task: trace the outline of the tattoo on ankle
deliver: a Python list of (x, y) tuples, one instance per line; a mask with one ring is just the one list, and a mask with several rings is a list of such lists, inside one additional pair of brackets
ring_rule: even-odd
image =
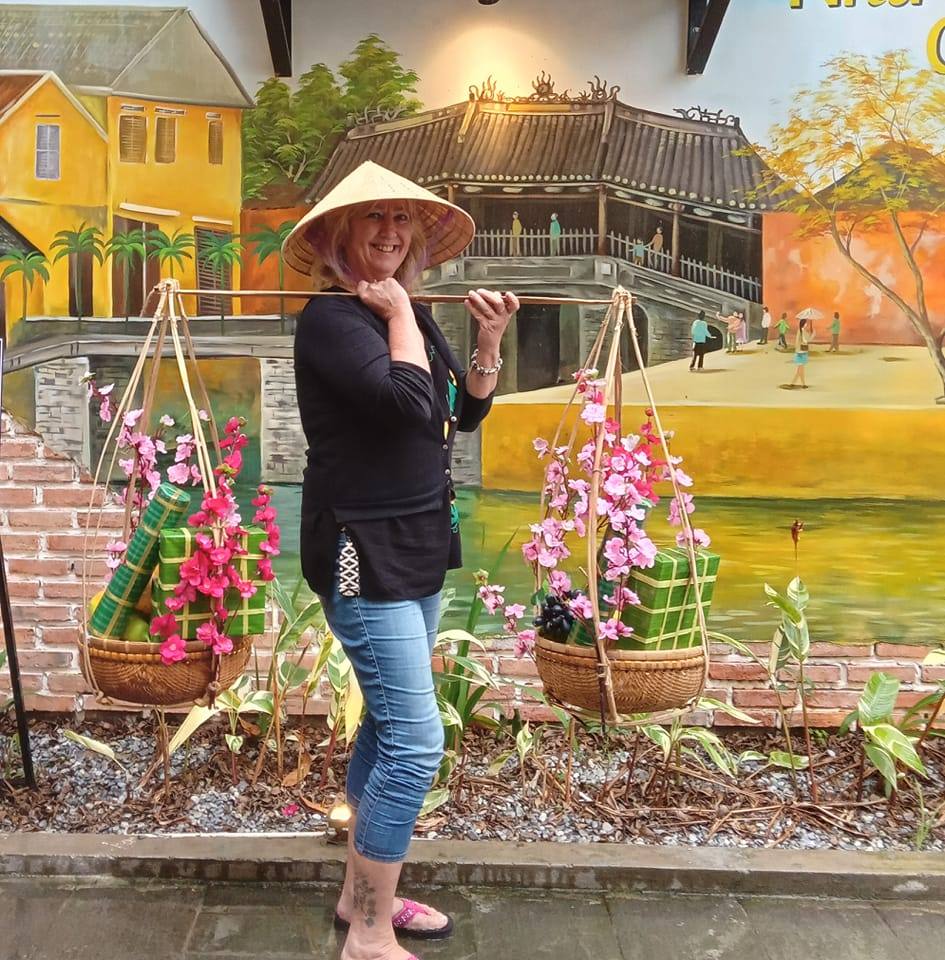
[(353, 901), (355, 909), (363, 914), (366, 926), (372, 927), (376, 920), (376, 892), (365, 876), (356, 874), (353, 887)]

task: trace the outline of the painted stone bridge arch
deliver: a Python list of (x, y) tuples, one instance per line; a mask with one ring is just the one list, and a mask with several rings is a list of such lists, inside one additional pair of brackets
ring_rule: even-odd
[[(760, 326), (760, 306), (745, 299), (606, 256), (542, 258), (462, 258), (442, 264), (424, 275), (423, 291), (428, 293), (464, 294), (471, 288), (513, 289), (519, 294), (554, 296), (579, 299), (607, 299), (618, 284), (630, 290), (636, 301), (635, 317), (645, 363), (650, 366), (688, 356), (691, 352), (690, 325), (702, 309), (712, 325), (717, 312), (743, 311), (749, 319), (749, 335)], [(508, 333), (505, 360), (499, 388), (502, 393), (526, 391), (567, 381), (591, 347), (607, 308), (583, 305), (564, 305), (555, 319), (547, 310), (524, 308)], [(437, 319), (459, 356), (468, 356), (473, 345), (470, 323), (462, 305), (438, 304), (433, 308)], [(636, 362), (625, 347), (624, 360), (628, 369), (636, 368)]]

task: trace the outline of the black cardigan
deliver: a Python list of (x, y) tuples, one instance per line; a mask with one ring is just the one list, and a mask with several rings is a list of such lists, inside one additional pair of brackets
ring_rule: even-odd
[[(313, 297), (300, 315), (295, 338), (295, 371), (299, 410), (308, 448), (302, 495), (301, 561), (309, 585), (321, 594), (329, 593), (334, 557), (322, 555), (333, 548), (340, 524), (358, 532), (376, 530), (364, 521), (392, 520), (378, 538), (383, 556), (364, 557), (371, 548), (369, 532), (355, 540), (362, 558), (362, 591), (390, 577), (396, 583), (397, 556), (390, 556), (390, 545), (405, 539), (402, 518), (438, 511), (452, 498), (451, 457), (456, 430), (474, 431), (491, 408), (492, 398), (473, 398), (465, 389), (465, 374), (426, 305), (414, 304), (414, 313), (436, 363), (431, 363), (432, 374), (411, 363), (390, 360), (387, 325), (357, 298), (343, 296)], [(435, 585), (428, 592), (435, 592), (445, 575), (447, 546), (430, 544), (435, 567), (411, 582)], [(452, 414), (447, 401), (447, 379), (458, 385)], [(381, 583), (372, 592), (380, 598), (391, 596)], [(450, 538), (447, 522), (441, 535)]]

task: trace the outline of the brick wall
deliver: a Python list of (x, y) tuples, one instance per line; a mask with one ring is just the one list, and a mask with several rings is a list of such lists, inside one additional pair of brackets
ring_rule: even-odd
[[(0, 527), (12, 604), (16, 638), (27, 704), (32, 710), (70, 712), (75, 708), (77, 695), (84, 698), (84, 709), (99, 708), (79, 671), (76, 642), (81, 628), (82, 566), (85, 521), (91, 494), (91, 476), (74, 461), (52, 450), (44, 439), (4, 414), (0, 426)], [(806, 677), (818, 687), (809, 699), (809, 714), (813, 725), (836, 726), (851, 709), (871, 672), (882, 671), (902, 680), (899, 707), (909, 707), (945, 679), (945, 667), (923, 667), (924, 648), (886, 643), (854, 645), (813, 643)], [(766, 687), (763, 668), (723, 646), (713, 646), (708, 696), (732, 704), (769, 726), (777, 720), (775, 694)], [(525, 716), (540, 720), (550, 717), (542, 706), (521, 697), (520, 683), (538, 683), (533, 661), (515, 659), (510, 639), (496, 638), (483, 656), (502, 683), (495, 698), (507, 706), (517, 705)], [(107, 524), (92, 545), (99, 550), (120, 529), (122, 510), (111, 504), (104, 511)], [(101, 559), (90, 564), (89, 596), (99, 589), (107, 571)], [(719, 712), (693, 716), (695, 721), (729, 726), (738, 722)], [(259, 669), (265, 674), (269, 664), (270, 636), (259, 651)], [(324, 698), (308, 702), (307, 714), (323, 714), (327, 708)], [(10, 689), (7, 671), (0, 673), (0, 697)], [(788, 694), (781, 694), (792, 705), (791, 719), (799, 722), (800, 711)], [(752, 647), (762, 661), (768, 657), (768, 643)], [(289, 710), (298, 713), (302, 704), (296, 699), (289, 702)]]

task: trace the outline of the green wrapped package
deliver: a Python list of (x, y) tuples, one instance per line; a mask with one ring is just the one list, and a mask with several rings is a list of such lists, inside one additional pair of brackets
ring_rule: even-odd
[[(252, 597), (242, 598), (236, 588), (227, 589), (224, 598), (224, 605), (229, 612), (225, 632), (228, 636), (235, 637), (260, 635), (265, 632), (266, 583), (258, 577), (257, 565), (264, 555), (259, 547), (267, 535), (262, 528), (250, 526), (240, 542), (248, 553), (231, 559), (241, 578), (256, 584), (257, 590)], [(169, 613), (165, 601), (174, 595), (174, 588), (180, 581), (180, 568), (182, 563), (193, 555), (196, 535), (200, 533), (211, 534), (208, 529), (179, 527), (166, 529), (161, 532), (158, 550), (158, 571), (152, 587), (153, 614), (158, 615)], [(181, 637), (186, 640), (197, 639), (197, 628), (212, 618), (210, 598), (199, 595), (195, 601), (186, 603), (182, 609), (174, 612)]]
[[(689, 581), (690, 564), (686, 549), (673, 547), (658, 552), (652, 568), (633, 568), (625, 585), (639, 596), (640, 604), (627, 606), (622, 613), (622, 621), (633, 628), (633, 634), (616, 642), (616, 650), (663, 650), (686, 649), (702, 645), (696, 609), (695, 588)], [(720, 562), (719, 556), (697, 549), (697, 569), (699, 573), (703, 611), (707, 617), (713, 595)], [(567, 641), (584, 646), (594, 646), (593, 632), (580, 621), (575, 621)], [(600, 597), (612, 595), (615, 584), (601, 580), (598, 588)], [(601, 601), (601, 613), (605, 618), (610, 608)]]
[(107, 639), (120, 639), (125, 629), (128, 618), (149, 582), (157, 563), (159, 537), (162, 527), (178, 524), (189, 507), (191, 495), (168, 483), (162, 483), (145, 509), (128, 545), (124, 561), (114, 572), (93, 614), (89, 625), (92, 635)]
[[(698, 620), (695, 587), (690, 581), (690, 563), (687, 549), (674, 547), (657, 552), (653, 567), (645, 569), (633, 569), (626, 585), (639, 596), (640, 604), (628, 606), (623, 612), (622, 621), (632, 627), (635, 633), (617, 643), (619, 649), (638, 650), (674, 650), (700, 646), (702, 641)], [(717, 579), (720, 557), (705, 550), (696, 550), (703, 613), (707, 618)]]

